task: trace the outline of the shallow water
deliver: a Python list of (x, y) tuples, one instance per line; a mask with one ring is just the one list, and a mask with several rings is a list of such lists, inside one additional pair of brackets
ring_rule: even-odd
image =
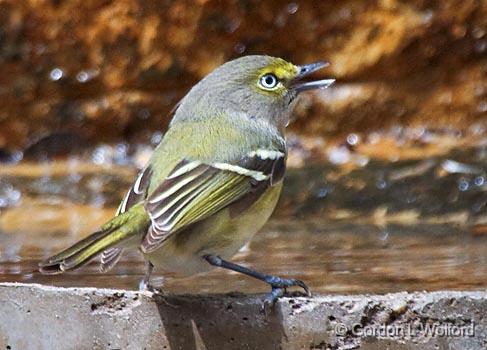
[[(414, 157), (402, 156), (392, 161), (379, 156), (367, 156), (336, 147), (327, 151), (328, 160), (313, 162), (304, 167), (291, 169), (287, 176), (283, 195), (273, 218), (248, 246), (235, 257), (235, 261), (272, 274), (303, 279), (315, 293), (364, 293), (423, 290), (456, 289), (485, 289), (487, 285), (487, 233), (472, 231), (471, 226), (485, 216), (487, 199), (485, 163), (487, 153), (482, 143), (468, 146), (454, 147), (446, 152), (433, 152)], [(85, 236), (110, 217), (135, 173), (134, 166), (127, 165), (95, 164), (82, 158), (47, 163), (19, 163), (0, 166), (0, 281), (36, 282), (64, 286), (89, 286), (136, 289), (144, 271), (143, 261), (137, 252), (128, 253), (115, 269), (106, 274), (99, 274), (95, 263), (75, 273), (56, 276), (43, 276), (36, 272), (37, 262)], [(168, 291), (184, 293), (241, 291), (246, 292), (266, 291), (266, 286), (247, 277), (217, 269), (207, 274), (182, 279), (155, 273), (155, 282)], [(350, 152), (341, 162), (344, 152)]]

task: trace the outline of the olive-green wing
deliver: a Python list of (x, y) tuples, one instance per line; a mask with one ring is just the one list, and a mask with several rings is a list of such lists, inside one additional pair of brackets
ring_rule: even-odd
[(245, 205), (247, 207), (257, 200), (267, 187), (273, 185), (282, 179), (285, 169), (285, 152), (265, 150), (258, 150), (243, 157), (236, 164), (222, 163), (207, 164), (196, 161), (190, 161), (184, 160), (177, 165), (164, 181), (146, 200), (145, 208), (151, 219), (151, 226), (142, 242), (141, 249), (147, 253), (156, 249), (173, 233), (212, 215), (240, 199), (252, 198), (251, 202), (247, 201)]
[[(139, 173), (132, 187), (129, 189), (119, 207), (116, 214), (117, 216), (124, 213), (136, 204), (144, 200), (145, 199), (151, 176), (152, 170), (150, 166), (148, 166)], [(103, 272), (110, 270), (120, 259), (124, 249), (120, 247), (112, 247), (103, 251), (100, 258), (100, 270)]]

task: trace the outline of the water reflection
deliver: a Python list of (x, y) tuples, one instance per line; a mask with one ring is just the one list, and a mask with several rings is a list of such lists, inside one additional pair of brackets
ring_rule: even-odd
[[(340, 146), (350, 154), (346, 162), (316, 162), (300, 169), (291, 169), (287, 177), (284, 193), (274, 217), (260, 234), (234, 260), (273, 274), (298, 277), (306, 280), (315, 292), (347, 293), (384, 292), (407, 290), (480, 289), (487, 287), (487, 235), (481, 230), (473, 234), (470, 229), (472, 223), (483, 219), (486, 208), (485, 185), (487, 152), (482, 144), (465, 147), (454, 147), (444, 155), (433, 152), (422, 157), (401, 157), (393, 162)], [(116, 146), (103, 146), (95, 149), (86, 156), (48, 163), (30, 163), (4, 164), (0, 169), (0, 281), (38, 282), (66, 286), (91, 286), (135, 289), (143, 273), (143, 261), (137, 252), (128, 253), (110, 274), (98, 274), (96, 264), (74, 274), (58, 276), (43, 276), (36, 272), (37, 262), (72, 243), (94, 230), (113, 214), (123, 193), (130, 183), (136, 171), (134, 164), (146, 162), (149, 152), (147, 146), (138, 148), (139, 152), (131, 153), (124, 144)], [(206, 275), (182, 279), (166, 276), (163, 283), (168, 292), (186, 292), (265, 291), (265, 286), (243, 276), (219, 270)], [(359, 144), (362, 137), (352, 134), (346, 138), (349, 145)], [(162, 282), (162, 276), (156, 274), (156, 281)], [(366, 158), (367, 162), (356, 162), (361, 158)], [(332, 153), (332, 147), (325, 152)]]

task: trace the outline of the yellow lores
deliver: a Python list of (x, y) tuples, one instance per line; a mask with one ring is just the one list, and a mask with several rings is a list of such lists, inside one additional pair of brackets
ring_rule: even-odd
[(226, 63), (215, 70), (192, 88), (179, 104), (169, 128), (162, 141), (155, 150), (149, 163), (138, 176), (122, 202), (115, 217), (91, 235), (60, 253), (40, 263), (40, 272), (47, 274), (54, 274), (79, 268), (101, 254), (101, 271), (107, 271), (115, 265), (126, 248), (138, 247), (147, 259), (148, 269), (141, 287), (149, 288), (150, 274), (153, 268), (189, 275), (206, 271), (215, 266), (237, 271), (268, 283), (273, 289), (265, 301), (271, 304), (284, 293), (286, 287), (299, 286), (309, 293), (307, 286), (300, 280), (280, 278), (263, 274), (227, 261), (263, 226), (273, 211), (279, 196), (285, 171), (286, 151), (284, 132), (297, 96), (304, 90), (329, 87), (335, 81), (330, 79), (307, 82), (300, 81), (303, 77), (325, 66), (322, 62), (298, 66), (278, 58), (266, 56), (247, 56)]

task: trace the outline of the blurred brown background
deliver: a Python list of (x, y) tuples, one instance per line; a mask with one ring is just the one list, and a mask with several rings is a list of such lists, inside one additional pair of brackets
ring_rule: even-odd
[(384, 0), (304, 1), (145, 1), (123, 0), (112, 1), (0, 0), (0, 148), (5, 152), (25, 149), (53, 134), (57, 135), (56, 145), (71, 147), (73, 143), (125, 141), (149, 143), (154, 131), (164, 129), (168, 122), (168, 112), (192, 85), (214, 68), (229, 59), (247, 54), (262, 53), (284, 57), (298, 64), (326, 58), (332, 64), (323, 75), (338, 78), (334, 89), (306, 96), (297, 109), (298, 120), (292, 127), (297, 134), (307, 136), (340, 137), (350, 132), (371, 131), (398, 125), (419, 125), (437, 129), (448, 128), (464, 129), (487, 115), (487, 2), (474, 0), (412, 1)]
[[(302, 1), (246, 0), (240, 1), (0, 0), (0, 281), (36, 282), (63, 285), (135, 288), (144, 270), (138, 252), (127, 254), (109, 275), (96, 274), (97, 265), (91, 265), (77, 274), (46, 278), (36, 272), (38, 261), (86, 236), (114, 214), (119, 202), (161, 138), (169, 120), (169, 111), (193, 84), (223, 62), (242, 55), (259, 53), (284, 57), (298, 64), (326, 59), (332, 64), (319, 75), (338, 79), (332, 88), (303, 96), (288, 136), (289, 150), (288, 167), (283, 194), (271, 221), (234, 260), (269, 273), (305, 279), (315, 292), (364, 293), (406, 290), (485, 289), (487, 278), (487, 228), (471, 231), (472, 224), (487, 221), (487, 0), (400, 1), (396, 0)], [(265, 286), (218, 270), (183, 281), (164, 274), (166, 290), (176, 292), (261, 291)]]

